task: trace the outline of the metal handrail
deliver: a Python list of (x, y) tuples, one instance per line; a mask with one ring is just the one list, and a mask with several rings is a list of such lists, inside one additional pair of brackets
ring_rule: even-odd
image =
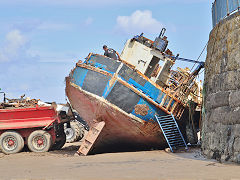
[[(173, 152), (173, 147), (176, 145), (180, 145), (182, 143), (184, 144), (186, 150), (188, 149), (187, 145), (182, 134), (176, 121), (172, 113), (171, 115), (159, 116), (155, 115), (156, 120), (160, 127), (167, 142), (171, 151)], [(162, 123), (162, 122), (166, 122), (166, 119), (167, 121), (170, 116), (172, 119), (172, 125), (169, 125), (169, 129), (167, 124), (163, 124)], [(178, 136), (174, 133), (176, 132), (181, 136)], [(168, 135), (171, 135), (171, 137), (168, 137)], [(179, 142), (181, 141), (182, 139), (182, 142)], [(175, 142), (174, 144), (172, 143)], [(175, 128), (174, 126), (175, 124)]]
[(213, 27), (215, 27), (220, 21), (224, 19), (230, 15), (235, 13), (239, 11), (240, 11), (240, 0), (215, 0), (213, 4), (212, 5), (212, 19)]

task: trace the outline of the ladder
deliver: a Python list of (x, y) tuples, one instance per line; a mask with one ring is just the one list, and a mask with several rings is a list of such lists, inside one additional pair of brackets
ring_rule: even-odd
[(97, 139), (105, 125), (105, 122), (104, 121), (98, 122), (95, 120), (94, 119), (94, 124), (93, 122), (92, 126), (89, 131), (82, 143), (78, 151), (77, 152), (78, 155), (82, 155), (86, 156), (89, 152), (92, 149), (93, 145)]
[(158, 117), (160, 116), (155, 115), (155, 117), (161, 129), (168, 144), (172, 152), (177, 149), (183, 147), (185, 147), (186, 151), (188, 149), (187, 145), (180, 130), (176, 121), (173, 115), (172, 114)]

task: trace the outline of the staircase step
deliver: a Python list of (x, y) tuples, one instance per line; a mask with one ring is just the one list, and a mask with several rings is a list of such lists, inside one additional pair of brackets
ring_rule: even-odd
[(173, 115), (171, 114), (172, 115), (159, 116), (161, 117), (155, 116), (155, 117), (161, 129), (168, 144), (172, 152), (173, 152), (173, 148), (174, 150), (177, 149), (179, 147), (185, 147), (186, 150), (187, 148), (187, 146), (185, 141), (177, 124), (175, 119)]

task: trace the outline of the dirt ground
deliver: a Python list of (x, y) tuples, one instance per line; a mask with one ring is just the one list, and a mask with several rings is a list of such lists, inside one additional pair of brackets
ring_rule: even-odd
[(24, 152), (12, 155), (5, 155), (0, 152), (0, 179), (12, 179), (16, 180), (33, 179), (82, 179), (86, 180), (95, 179), (112, 179), (116, 180), (129, 179), (143, 180), (158, 179), (185, 179), (183, 180), (192, 179), (230, 179), (235, 180), (240, 179), (240, 166), (235, 164), (221, 164), (215, 161), (206, 160), (206, 159), (202, 157), (199, 149), (192, 149), (187, 153), (168, 153), (164, 151), (150, 151), (136, 152), (114, 153), (101, 154), (89, 156), (74, 156), (79, 144), (75, 143), (76, 144), (66, 144), (62, 150), (43, 153)]

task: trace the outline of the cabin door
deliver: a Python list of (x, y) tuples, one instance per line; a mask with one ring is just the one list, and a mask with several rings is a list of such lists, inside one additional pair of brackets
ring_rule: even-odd
[(145, 73), (145, 75), (149, 78), (151, 78), (151, 74), (152, 74), (157, 64), (159, 63), (160, 59), (155, 56), (154, 55)]

